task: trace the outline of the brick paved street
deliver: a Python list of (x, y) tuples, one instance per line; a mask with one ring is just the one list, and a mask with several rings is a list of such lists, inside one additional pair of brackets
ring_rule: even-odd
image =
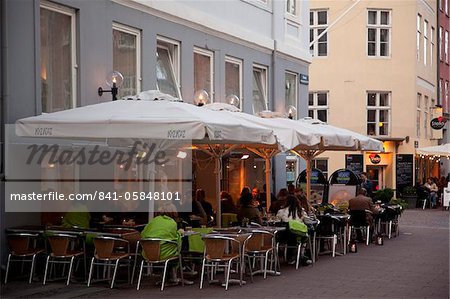
[(449, 298), (449, 212), (438, 210), (406, 210), (400, 221), (400, 237), (384, 241), (384, 246), (371, 245), (367, 247), (359, 244), (358, 253), (335, 257), (321, 256), (319, 261), (313, 266), (303, 267), (297, 271), (292, 266), (282, 265), (282, 275), (277, 277), (269, 276), (265, 281), (261, 276), (255, 277), (255, 282), (242, 287), (232, 285), (227, 292), (217, 285), (206, 285), (203, 290), (198, 290), (198, 279), (193, 286), (168, 287), (161, 293), (157, 287), (144, 283), (140, 291), (128, 286), (119, 285), (118, 289), (110, 290), (106, 285), (100, 283), (88, 288), (84, 285), (75, 283), (66, 288), (61, 282), (43, 286), (38, 282), (34, 282), (31, 287), (24, 282), (13, 281), (6, 286), (2, 286), (2, 298), (148, 298), (166, 297), (171, 298), (217, 298), (221, 297), (236, 298), (244, 297), (259, 298), (354, 298), (358, 297), (373, 298)]

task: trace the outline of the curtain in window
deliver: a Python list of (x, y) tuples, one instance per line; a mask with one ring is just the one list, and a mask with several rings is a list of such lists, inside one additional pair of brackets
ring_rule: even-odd
[(261, 70), (254, 70), (253, 73), (253, 110), (254, 114), (256, 114), (264, 110), (267, 110), (267, 104), (265, 96), (265, 75), (263, 71)]
[(158, 89), (162, 92), (173, 96), (178, 98), (179, 97), (176, 80), (174, 75), (172, 61), (169, 54), (168, 50), (163, 48), (157, 48), (157, 61), (156, 72)]
[(119, 90), (118, 98), (129, 95), (135, 95), (137, 92), (137, 85), (136, 87), (137, 79), (137, 59), (136, 36), (128, 33), (117, 30), (113, 30), (113, 69), (120, 72), (124, 78), (121, 88)]
[(44, 8), (40, 8), (40, 36), (41, 52), (40, 56), (41, 70), (41, 90), (42, 112), (53, 112), (72, 108), (73, 99), (72, 76), (72, 43), (71, 16)]

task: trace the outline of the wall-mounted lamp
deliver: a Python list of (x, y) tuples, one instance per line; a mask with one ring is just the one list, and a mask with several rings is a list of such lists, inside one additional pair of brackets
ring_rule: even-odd
[(112, 96), (112, 100), (115, 101), (117, 100), (118, 89), (121, 85), (123, 81), (123, 76), (120, 72), (116, 71), (113, 71), (107, 74), (106, 81), (107, 85), (112, 89), (108, 90), (103, 90), (101, 86), (98, 89), (98, 95), (101, 96), (105, 92), (111, 92)]
[(227, 103), (234, 106), (238, 108), (240, 107), (240, 100), (238, 96), (233, 94), (231, 94), (226, 97), (226, 103)]
[(194, 104), (198, 106), (202, 106), (209, 103), (210, 101), (210, 97), (207, 91), (203, 89), (196, 91), (194, 95)]
[(289, 120), (290, 119), (296, 119), (297, 113), (297, 109), (293, 106), (291, 105), (287, 107), (287, 112)]
[(187, 153), (183, 151), (179, 151), (177, 154), (177, 158), (184, 159), (187, 157)]
[(245, 160), (249, 158), (249, 155), (248, 154), (244, 154), (241, 158), (241, 160)]

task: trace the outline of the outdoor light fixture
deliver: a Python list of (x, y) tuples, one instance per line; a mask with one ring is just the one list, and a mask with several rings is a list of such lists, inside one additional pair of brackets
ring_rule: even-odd
[(194, 95), (194, 101), (195, 105), (200, 106), (202, 106), (209, 103), (210, 101), (210, 97), (207, 91), (203, 89), (196, 91)]
[(238, 108), (240, 107), (240, 100), (238, 96), (233, 94), (231, 94), (226, 97), (226, 103), (227, 103), (234, 106)]
[(245, 160), (249, 158), (249, 155), (248, 154), (244, 154), (241, 158), (241, 160)]
[(294, 106), (290, 105), (290, 107), (289, 105), (287, 110), (288, 118), (290, 119), (295, 119), (296, 117), (297, 110)]
[(187, 153), (183, 151), (179, 151), (177, 155), (177, 158), (184, 159), (187, 157)]
[(103, 90), (101, 86), (98, 89), (98, 96), (102, 96), (104, 92), (111, 92), (112, 96), (112, 100), (115, 101), (117, 100), (118, 89), (121, 85), (123, 81), (123, 76), (120, 72), (116, 71), (113, 71), (107, 74), (106, 81), (107, 85), (112, 89), (108, 90)]

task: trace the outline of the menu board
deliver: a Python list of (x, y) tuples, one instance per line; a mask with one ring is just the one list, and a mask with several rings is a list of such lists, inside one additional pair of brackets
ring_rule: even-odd
[(409, 186), (413, 186), (414, 182), (413, 181), (413, 170), (414, 172), (413, 163), (414, 159), (413, 155), (409, 154), (397, 154), (396, 157), (396, 190), (401, 191), (404, 187)]
[(361, 154), (346, 154), (345, 157), (345, 168), (348, 169), (352, 170), (354, 172), (358, 175), (362, 172), (363, 172), (364, 162), (364, 156)]

